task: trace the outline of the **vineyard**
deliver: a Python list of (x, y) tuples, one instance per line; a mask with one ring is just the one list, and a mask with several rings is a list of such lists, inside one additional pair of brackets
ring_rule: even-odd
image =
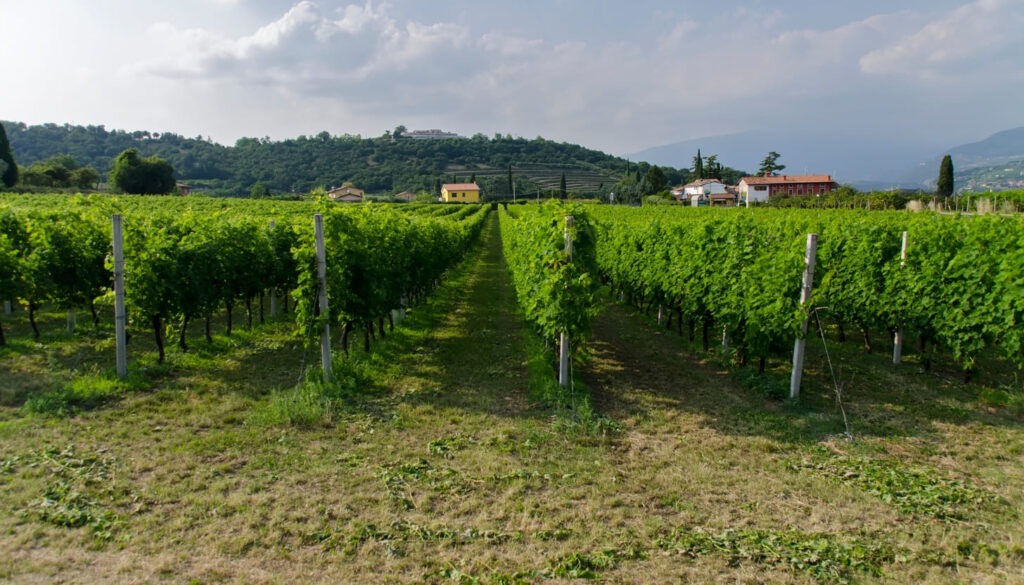
[(617, 184), (620, 179), (606, 170), (581, 164), (571, 165), (552, 163), (518, 163), (505, 168), (483, 165), (471, 165), (449, 166), (445, 172), (461, 177), (473, 177), (483, 184), (490, 196), (511, 199), (513, 195), (508, 185), (509, 169), (515, 183), (518, 197), (524, 199), (538, 198), (543, 199), (551, 193), (560, 191), (562, 177), (565, 177), (566, 192), (581, 195), (591, 195)]
[[(918, 340), (926, 368), (931, 362), (927, 348), (937, 343), (946, 348), (969, 380), (980, 354), (998, 353), (1018, 367), (1024, 366), (1024, 317), (1021, 292), (1024, 285), (1024, 222), (1020, 218), (939, 216), (878, 212), (855, 212), (829, 215), (807, 211), (764, 210), (756, 214), (716, 213), (699, 214), (600, 207), (593, 212), (600, 226), (598, 256), (601, 272), (613, 288), (643, 309), (659, 307), (678, 317), (677, 326), (701, 327), (705, 350), (712, 330), (734, 344), (743, 366), (749, 357), (763, 358), (790, 345), (811, 308), (817, 321), (836, 329), (841, 342), (850, 328), (861, 335), (866, 350), (871, 352), (879, 338), (890, 338), (903, 327)], [(812, 233), (819, 235), (812, 297), (807, 307), (799, 305), (806, 239)]]
[[(1024, 222), (1018, 217), (766, 209), (644, 208), (570, 204), (461, 206), (232, 201), (196, 198), (4, 196), (0, 196), (0, 298), (14, 301), (0, 316), (0, 503), (3, 509), (0, 575), (13, 581), (122, 582), (126, 581), (463, 583), (660, 582), (1016, 582), (1024, 572), (1020, 514), (1024, 507), (1024, 403), (1018, 375), (1024, 364)], [(113, 215), (121, 216), (129, 365), (125, 379), (115, 374)], [(797, 399), (785, 399), (795, 341), (807, 340), (802, 390)], [(325, 351), (336, 359), (328, 367), (312, 356)]]
[[(244, 307), (246, 329), (251, 330), (256, 312), (261, 323), (265, 320), (265, 299), (279, 297), (285, 309), (293, 297), (296, 333), (312, 340), (325, 323), (342, 329), (341, 346), (348, 353), (350, 332), (358, 328), (363, 332), (365, 352), (370, 350), (371, 337), (386, 335), (385, 320), (394, 328), (392, 311), (403, 311), (411, 304), (420, 303), (477, 237), (487, 210), (480, 207), (440, 208), (419, 206), (346, 209), (328, 202), (305, 206), (273, 204), (264, 207), (265, 216), (240, 218), (213, 204), (174, 208), (174, 199), (145, 199), (145, 205), (85, 198), (72, 201), (58, 211), (35, 208), (30, 197), (25, 210), (0, 210), (0, 260), (5, 268), (0, 285), (4, 298), (22, 300), (35, 338), (41, 337), (35, 314), (48, 304), (68, 313), (68, 331), (73, 332), (75, 311), (89, 310), (94, 325), (100, 324), (95, 302), (108, 294), (112, 280), (111, 241), (105, 225), (111, 213), (127, 208), (125, 275), (129, 312), (136, 328), (151, 328), (160, 363), (164, 363), (164, 335), (173, 321), (179, 349), (187, 352), (189, 324), (202, 319), (206, 343), (212, 343), (211, 322), (216, 313), (226, 317), (226, 334), (231, 336), (236, 305)], [(325, 238), (331, 251), (325, 283), (318, 280), (312, 224), (313, 210), (324, 216)], [(323, 285), (335, 311), (321, 316), (317, 303)], [(0, 344), (6, 343), (0, 328)]]

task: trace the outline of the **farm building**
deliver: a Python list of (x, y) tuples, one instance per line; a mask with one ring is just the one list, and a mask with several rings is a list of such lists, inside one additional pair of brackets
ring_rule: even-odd
[(748, 203), (755, 202), (764, 202), (777, 195), (814, 195), (832, 192), (839, 185), (828, 175), (780, 175), (773, 176), (744, 177), (739, 183), (739, 192), (740, 200)]
[(355, 202), (355, 203), (362, 202), (365, 194), (363, 190), (350, 186), (341, 186), (343, 187), (334, 188), (327, 192), (328, 197), (333, 201), (342, 203)]
[(684, 196), (688, 199), (695, 195), (700, 197), (703, 200), (708, 200), (710, 195), (726, 193), (726, 188), (725, 184), (718, 180), (719, 179), (701, 179), (684, 185), (683, 190)]
[(404, 191), (394, 195), (394, 198), (396, 201), (411, 202), (415, 201), (417, 196), (416, 194), (408, 191)]
[(480, 187), (475, 183), (450, 183), (442, 185), (441, 191), (441, 201), (445, 202), (480, 203)]

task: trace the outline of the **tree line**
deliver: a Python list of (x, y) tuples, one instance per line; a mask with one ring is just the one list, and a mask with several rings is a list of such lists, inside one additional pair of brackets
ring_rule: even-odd
[[(170, 132), (108, 130), (104, 127), (48, 124), (30, 126), (19, 122), (4, 122), (9, 131), (10, 143), (25, 171), (60, 155), (63, 166), (73, 159), (76, 168), (93, 168), (103, 178), (113, 169), (118, 154), (133, 148), (141, 159), (155, 156), (168, 162), (174, 170), (174, 178), (210, 195), (245, 196), (257, 185), (266, 194), (307, 193), (318, 187), (328, 188), (349, 182), (373, 194), (426, 191), (433, 192), (439, 182), (447, 182), (453, 174), (465, 180), (477, 169), (496, 169), (499, 177), (508, 167), (545, 164), (600, 173), (608, 176), (607, 188), (620, 178), (643, 179), (651, 167), (645, 163), (631, 163), (624, 159), (572, 144), (556, 142), (539, 137), (531, 139), (498, 134), (488, 137), (480, 133), (469, 138), (417, 139), (405, 135), (404, 131), (386, 132), (381, 136), (333, 135), (327, 132), (277, 141), (268, 138), (241, 138), (231, 146), (221, 145), (201, 136), (189, 138)], [(688, 169), (661, 168), (671, 182), (685, 181), (689, 176)], [(507, 186), (504, 177), (492, 179), (492, 191), (503, 194)]]

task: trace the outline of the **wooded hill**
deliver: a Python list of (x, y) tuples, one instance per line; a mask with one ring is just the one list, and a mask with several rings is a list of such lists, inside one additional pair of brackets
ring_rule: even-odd
[[(232, 146), (223, 146), (203, 137), (189, 138), (168, 132), (108, 130), (103, 127), (48, 124), (30, 126), (16, 122), (4, 122), (17, 163), (23, 167), (59, 155), (71, 155), (79, 165), (93, 167), (105, 178), (116, 155), (128, 148), (136, 148), (142, 156), (156, 155), (172, 163), (177, 179), (192, 186), (195, 191), (222, 196), (248, 195), (255, 184), (263, 184), (272, 194), (305, 193), (317, 187), (331, 188), (348, 181), (371, 194), (391, 194), (403, 191), (435, 193), (441, 183), (477, 180), (488, 197), (511, 196), (510, 171), (518, 194), (526, 196), (560, 190), (563, 173), (567, 192), (587, 196), (613, 191), (625, 195), (630, 189), (641, 195), (649, 166), (572, 144), (559, 143), (541, 138), (527, 139), (497, 134), (489, 138), (479, 133), (471, 138), (417, 139), (387, 132), (381, 137), (366, 138), (356, 135), (333, 136), (327, 132), (280, 141), (263, 138), (241, 138)], [(668, 186), (686, 182), (689, 171), (662, 167)]]

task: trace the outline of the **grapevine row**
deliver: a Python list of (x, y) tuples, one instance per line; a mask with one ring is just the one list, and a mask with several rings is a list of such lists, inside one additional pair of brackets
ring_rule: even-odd
[[(251, 328), (255, 301), (259, 301), (261, 321), (264, 292), (271, 290), (296, 298), (296, 319), (300, 332), (309, 334), (319, 317), (309, 299), (315, 297), (316, 271), (312, 256), (312, 210), (325, 213), (329, 244), (328, 296), (332, 299), (332, 321), (343, 325), (346, 335), (356, 325), (367, 328), (367, 339), (374, 320), (383, 334), (383, 318), (406, 303), (419, 300), (460, 257), (480, 231), (487, 209), (469, 205), (433, 218), (424, 212), (399, 210), (391, 206), (364, 206), (343, 209), (336, 205), (250, 204), (253, 213), (241, 218), (237, 210), (199, 201), (197, 206), (176, 209), (165, 199), (133, 198), (125, 226), (125, 277), (129, 310), (134, 326), (153, 330), (161, 362), (164, 358), (163, 332), (172, 321), (177, 327), (178, 345), (187, 350), (186, 332), (191, 321), (205, 318), (207, 341), (211, 315), (227, 313), (229, 335), (235, 306), (245, 305), (247, 325)], [(112, 268), (109, 213), (123, 211), (116, 200), (81, 199), (50, 199), (59, 210), (0, 208), (0, 299), (16, 299), (28, 309), (33, 328), (38, 309), (46, 304), (69, 310), (93, 308), (95, 300), (111, 293)]]
[[(584, 208), (579, 206), (567, 206), (554, 202), (538, 206), (514, 206), (500, 211), (500, 224), (503, 248), (519, 304), (528, 320), (543, 338), (553, 343), (561, 334), (566, 333), (573, 348), (585, 339), (589, 331), (589, 323), (595, 312), (596, 261), (594, 229)], [(566, 230), (572, 242), (571, 259), (565, 243)], [(566, 228), (569, 215), (573, 218), (571, 227)]]
[[(593, 212), (598, 224), (598, 259), (602, 275), (615, 289), (646, 307), (662, 305), (689, 323), (703, 325), (705, 348), (712, 327), (734, 343), (742, 363), (749, 357), (763, 358), (789, 347), (807, 313), (799, 304), (804, 245), (808, 232), (820, 234), (812, 307), (822, 307), (821, 318), (834, 323), (842, 337), (849, 326), (861, 331), (866, 347), (871, 350), (871, 330), (892, 333), (902, 327), (917, 334), (923, 346), (938, 343), (948, 348), (968, 379), (981, 352), (997, 349), (1020, 366), (1024, 327), (1024, 222), (1017, 218), (940, 216), (881, 212), (848, 212), (826, 213), (797, 210), (760, 210), (755, 214), (734, 210), (629, 209), (597, 206)], [(909, 232), (906, 259), (901, 258), (902, 232)]]

